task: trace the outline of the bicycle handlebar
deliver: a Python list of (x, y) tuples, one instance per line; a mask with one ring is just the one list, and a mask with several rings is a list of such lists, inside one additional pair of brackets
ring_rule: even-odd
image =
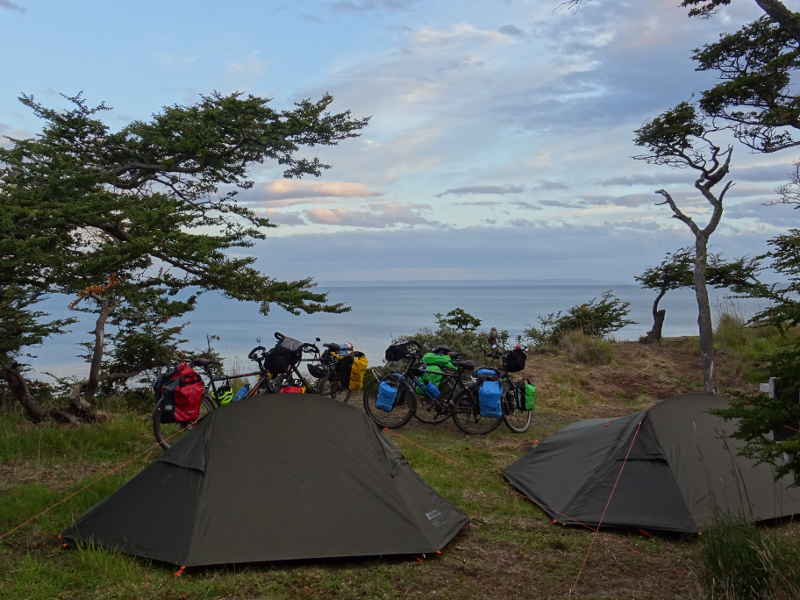
[(248, 355), (249, 360), (257, 361), (259, 357), (258, 358), (259, 353), (263, 353), (266, 352), (266, 348), (262, 346), (257, 346), (252, 349)]

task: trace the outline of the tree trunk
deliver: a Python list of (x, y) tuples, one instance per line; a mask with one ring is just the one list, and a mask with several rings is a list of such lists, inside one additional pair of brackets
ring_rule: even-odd
[(91, 402), (95, 395), (99, 384), (100, 372), (104, 351), (105, 324), (110, 315), (113, 310), (115, 303), (111, 300), (102, 300), (100, 303), (100, 312), (97, 318), (95, 328), (93, 332), (95, 336), (95, 341), (92, 355), (88, 380), (83, 388), (84, 394), (87, 402)]
[(786, 31), (800, 44), (800, 19), (797, 14), (789, 9), (779, 0), (755, 0), (756, 4)]
[(7, 381), (10, 390), (15, 398), (24, 408), (26, 417), (31, 421), (35, 423), (39, 423), (47, 418), (48, 414), (32, 396), (26, 380), (19, 370), (19, 366), (15, 361), (6, 359), (2, 363), (0, 370), (3, 379)]
[(660, 343), (662, 336), (662, 330), (666, 311), (665, 309), (661, 309), (656, 312), (653, 325), (651, 329), (641, 341), (644, 343)]
[(0, 377), (7, 382), (14, 397), (23, 407), (27, 419), (34, 423), (40, 423), (49, 418), (61, 423), (79, 424), (80, 422), (78, 418), (66, 411), (44, 409), (32, 396), (27, 381), (21, 372), (19, 366), (15, 361), (5, 358), (0, 364)]
[(693, 280), (698, 308), (698, 323), (700, 343), (700, 349), (703, 368), (704, 391), (708, 393), (716, 393), (714, 381), (714, 364), (713, 333), (710, 306), (706, 284), (707, 236), (697, 231), (695, 243), (695, 259)]

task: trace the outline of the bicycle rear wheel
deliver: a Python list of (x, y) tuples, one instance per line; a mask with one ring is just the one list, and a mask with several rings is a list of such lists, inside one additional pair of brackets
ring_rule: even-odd
[[(415, 413), (417, 407), (415, 395), (404, 386), (398, 383), (396, 378), (390, 376), (383, 380), (374, 382), (364, 387), (363, 402), (365, 411), (377, 425), (392, 429), (401, 427), (407, 423)], [(392, 410), (386, 411), (376, 406), (379, 384), (388, 379), (393, 386), (399, 387), (396, 400)]]
[(161, 419), (164, 397), (160, 398), (155, 407), (152, 414), (152, 426), (155, 439), (158, 444), (164, 449), (168, 449), (192, 429), (216, 407), (209, 397), (204, 393), (201, 403), (198, 417), (195, 421), (187, 423), (162, 423)]
[(502, 417), (487, 417), (480, 414), (478, 399), (475, 393), (470, 390), (466, 390), (455, 398), (453, 417), (455, 425), (465, 433), (471, 435), (480, 435), (487, 434), (497, 428), (502, 421)]
[(515, 433), (525, 433), (531, 425), (533, 421), (533, 410), (523, 410), (519, 408), (522, 404), (520, 394), (524, 394), (525, 390), (515, 383), (511, 388), (503, 394), (503, 420), (508, 428)]

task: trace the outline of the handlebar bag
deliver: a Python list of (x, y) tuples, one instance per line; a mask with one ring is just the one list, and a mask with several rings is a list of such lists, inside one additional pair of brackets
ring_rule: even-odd
[(285, 337), (266, 354), (266, 369), (273, 374), (287, 373), (292, 366), (298, 364), (302, 358), (302, 349), (303, 343), (293, 338)]
[(385, 358), (387, 362), (402, 360), (408, 357), (410, 353), (411, 346), (411, 342), (403, 342), (390, 345), (385, 352)]
[(502, 393), (502, 387), (499, 381), (486, 380), (481, 382), (478, 393), (479, 399), (479, 409), (481, 416), (497, 418), (502, 417), (501, 399)]
[(503, 357), (503, 369), (509, 372), (515, 372), (522, 371), (525, 367), (527, 355), (525, 353), (521, 348), (516, 348), (506, 353)]

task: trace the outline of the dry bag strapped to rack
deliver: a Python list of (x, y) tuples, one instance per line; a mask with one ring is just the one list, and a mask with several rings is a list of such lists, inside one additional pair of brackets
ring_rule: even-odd
[(516, 347), (516, 348), (506, 353), (503, 357), (503, 369), (508, 372), (515, 372), (522, 371), (525, 367), (527, 355), (520, 347)]
[[(422, 362), (425, 367), (425, 372), (420, 379), (426, 386), (433, 397), (439, 397), (439, 386), (442, 382), (444, 369), (455, 371), (456, 367), (452, 361), (452, 358), (446, 354), (439, 354), (430, 352), (423, 355)], [(418, 393), (423, 393), (421, 389)]]
[(181, 362), (172, 372), (161, 376), (154, 386), (157, 402), (160, 397), (161, 407), (160, 419), (162, 423), (169, 423), (176, 422), (181, 423), (195, 421), (198, 417), (203, 394), (205, 389), (202, 379), (187, 363)]
[(399, 392), (398, 379), (403, 376), (399, 373), (395, 373), (380, 382), (378, 386), (378, 392), (375, 404), (377, 408), (385, 412), (391, 412), (395, 406)]
[(295, 339), (288, 337), (283, 337), (277, 345), (268, 351), (266, 358), (266, 368), (270, 373), (275, 374), (287, 373), (293, 365), (299, 363), (302, 358), (302, 349), (303, 343)]
[(487, 368), (482, 368), (475, 371), (475, 374), (479, 381), (478, 394), (480, 416), (498, 418), (503, 416), (501, 404), (502, 396), (502, 385), (499, 379), (499, 374), (496, 370)]

